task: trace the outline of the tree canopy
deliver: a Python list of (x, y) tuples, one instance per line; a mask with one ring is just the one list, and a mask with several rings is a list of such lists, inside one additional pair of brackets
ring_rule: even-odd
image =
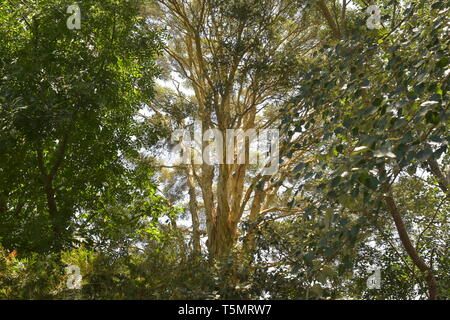
[[(450, 295), (449, 225), (450, 193), (450, 122), (449, 99), (450, 77), (450, 2), (445, 0), (372, 1), (342, 0), (132, 0), (126, 1), (0, 0), (0, 299), (448, 299)], [(249, 136), (236, 136), (215, 148), (217, 164), (197, 160), (199, 155), (232, 130)], [(259, 159), (276, 149), (276, 170), (270, 174), (250, 162), (251, 156)], [(264, 149), (253, 150), (250, 131), (261, 132), (270, 129), (278, 134), (262, 142)], [(67, 265), (80, 271), (79, 286), (68, 286)], [(180, 149), (186, 156), (184, 164), (169, 161)], [(79, 11), (79, 25), (68, 27)], [(174, 136), (181, 131), (184, 135), (175, 142)], [(184, 139), (178, 151), (173, 145)], [(231, 152), (231, 162), (226, 161), (226, 152)], [(240, 163), (238, 152), (246, 152)]]

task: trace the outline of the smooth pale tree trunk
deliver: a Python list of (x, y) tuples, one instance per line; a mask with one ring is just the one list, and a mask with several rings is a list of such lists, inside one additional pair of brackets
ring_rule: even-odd
[[(235, 18), (225, 11), (220, 11), (223, 6), (204, 0), (183, 1), (179, 0), (157, 0), (159, 11), (155, 15), (162, 25), (170, 25), (174, 38), (165, 49), (173, 70), (186, 81), (194, 92), (196, 108), (194, 117), (201, 121), (203, 130), (219, 129), (224, 135), (227, 129), (258, 130), (267, 123), (257, 120), (257, 112), (268, 102), (281, 94), (292, 91), (292, 84), (284, 77), (286, 72), (270, 68), (274, 65), (291, 56), (293, 48), (300, 51), (306, 41), (311, 40), (314, 35), (305, 34), (305, 27), (300, 23), (287, 26), (285, 19), (296, 19), (292, 12), (300, 9), (297, 1), (272, 2), (268, 4), (274, 10), (273, 19), (259, 20), (258, 5), (254, 4), (254, 16)], [(248, 164), (226, 164), (223, 160), (219, 165), (213, 166), (205, 163), (192, 165), (195, 182), (201, 191), (207, 231), (207, 246), (210, 257), (214, 259), (228, 254), (235, 246), (239, 237), (239, 224), (246, 213), (251, 214), (251, 219), (257, 221), (265, 197), (255, 193), (255, 188), (264, 178), (250, 173)], [(258, 34), (267, 36), (272, 42), (265, 44), (267, 51), (263, 54), (255, 49), (259, 40)], [(255, 67), (254, 61), (265, 55), (263, 61), (275, 60), (265, 64), (266, 71), (263, 67)], [(271, 28), (281, 36), (272, 38), (267, 31)], [(261, 185), (262, 190), (268, 189), (265, 179)], [(236, 40), (230, 46), (226, 45), (231, 37)], [(194, 196), (195, 187), (191, 189), (190, 195)], [(195, 212), (195, 201), (190, 202)], [(275, 117), (268, 122), (276, 121)], [(248, 162), (248, 147), (246, 156)]]

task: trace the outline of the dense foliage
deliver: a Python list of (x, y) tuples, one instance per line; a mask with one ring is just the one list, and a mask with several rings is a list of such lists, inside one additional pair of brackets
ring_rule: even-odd
[[(74, 2), (63, 0), (0, 0), (0, 299), (450, 299), (449, 221), (450, 200), (450, 2), (443, 0), (417, 1), (254, 0), (243, 1), (171, 0), (79, 1), (82, 17), (80, 30), (67, 28), (67, 7)], [(261, 176), (249, 165), (201, 165), (165, 166), (162, 147), (176, 127), (190, 128), (196, 118), (207, 128), (278, 128), (280, 133), (280, 169), (274, 176)], [(381, 9), (381, 28), (367, 28), (368, 5), (375, 4)], [(79, 266), (82, 277), (81, 288), (73, 290), (68, 285), (67, 266)], [(367, 281), (377, 267), (381, 272), (381, 288), (368, 288)]]

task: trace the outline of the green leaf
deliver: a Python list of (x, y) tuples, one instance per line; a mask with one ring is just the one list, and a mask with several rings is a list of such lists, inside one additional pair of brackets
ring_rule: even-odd
[(416, 159), (422, 162), (426, 161), (432, 156), (433, 152), (430, 148), (427, 148), (421, 151), (416, 154)]
[(308, 253), (303, 256), (304, 260), (307, 265), (311, 266), (315, 257), (315, 253), (314, 252), (310, 252)]
[(396, 158), (396, 155), (391, 151), (385, 151), (379, 150), (375, 152), (374, 155), (377, 158)]

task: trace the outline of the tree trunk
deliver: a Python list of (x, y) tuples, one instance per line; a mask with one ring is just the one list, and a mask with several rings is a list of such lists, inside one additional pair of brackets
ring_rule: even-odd
[(384, 184), (384, 196), (385, 202), (390, 213), (394, 221), (401, 241), (407, 253), (415, 265), (425, 274), (425, 278), (428, 284), (429, 290), (429, 299), (434, 301), (437, 297), (438, 291), (437, 283), (432, 270), (424, 261), (418, 254), (415, 248), (410, 239), (402, 218), (394, 199), (392, 193), (391, 186), (388, 184)]
[(188, 169), (187, 176), (187, 180), (189, 192), (189, 208), (191, 215), (193, 229), (193, 233), (192, 237), (193, 241), (193, 247), (194, 253), (199, 255), (201, 254), (200, 235), (200, 225), (198, 213), (198, 203), (196, 198), (195, 185), (193, 175), (193, 168)]

